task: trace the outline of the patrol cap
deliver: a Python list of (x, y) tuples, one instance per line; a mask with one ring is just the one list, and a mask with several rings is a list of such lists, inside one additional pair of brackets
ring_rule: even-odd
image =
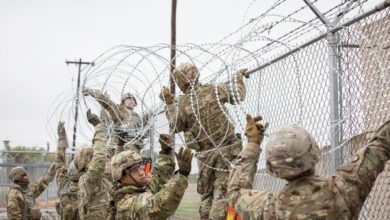
[(13, 168), (10, 171), (9, 175), (9, 179), (14, 182), (15, 181), (21, 180), (23, 175), (27, 175), (26, 169), (21, 166), (18, 166)]
[(180, 64), (173, 72), (173, 77), (177, 84), (180, 89), (184, 92), (186, 92), (182, 90), (185, 90), (188, 86), (190, 84), (196, 84), (199, 78), (199, 72), (197, 68), (194, 64), (190, 63), (182, 63), (184, 64)]
[(134, 165), (142, 162), (143, 160), (140, 155), (136, 152), (131, 150), (127, 150), (113, 156), (110, 163), (111, 175), (113, 179), (114, 180), (118, 181), (122, 177), (123, 171)]
[(133, 99), (135, 104), (137, 105), (137, 101), (134, 95), (133, 94), (128, 92), (129, 93), (124, 93), (121, 97), (121, 103), (123, 103), (125, 99), (130, 98), (132, 98)]
[(290, 124), (276, 130), (276, 131), (271, 134), (265, 148), (266, 162), (267, 160), (266, 169), (271, 175), (288, 180), (298, 176), (301, 174), (314, 168), (320, 158), (320, 151), (317, 143), (308, 131), (307, 131), (302, 127), (296, 124)]

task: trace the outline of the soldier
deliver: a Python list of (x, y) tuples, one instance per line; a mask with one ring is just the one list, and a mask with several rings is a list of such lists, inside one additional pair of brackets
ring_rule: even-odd
[(73, 161), (67, 166), (65, 160), (65, 156), (66, 148), (68, 148), (68, 142), (66, 132), (64, 126), (64, 122), (59, 122), (58, 127), (58, 142), (56, 156), (55, 160), (56, 168), (56, 173), (57, 193), (59, 200), (56, 206), (57, 212), (60, 216), (62, 220), (79, 220), (78, 211), (78, 206), (79, 202), (78, 197), (78, 182), (80, 177), (82, 173), (78, 172)]
[(78, 184), (79, 188), (79, 202), (80, 200), (78, 211), (80, 219), (83, 220), (109, 219), (108, 211), (110, 198), (110, 192), (112, 185), (106, 175), (106, 166), (109, 162), (108, 152), (106, 146), (106, 140), (103, 127), (98, 117), (89, 110), (87, 111), (87, 119), (95, 128), (95, 132), (92, 143), (93, 143), (93, 148), (86, 148), (90, 151), (83, 155), (76, 157), (75, 155), (75, 165), (79, 171), (85, 170), (85, 173), (81, 176)]
[(175, 165), (172, 152), (172, 142), (169, 135), (160, 135), (161, 150), (156, 163), (152, 170), (151, 174), (146, 176), (141, 156), (137, 153), (130, 150), (124, 151), (114, 156), (111, 161), (111, 173), (116, 185), (112, 193), (113, 201), (113, 212), (116, 220), (131, 220), (166, 219), (175, 212), (188, 185), (188, 176), (191, 170), (191, 163), (193, 155), (190, 149), (186, 148), (181, 148), (176, 156), (178, 162), (179, 170), (174, 174)]
[(127, 93), (123, 94), (121, 98), (121, 104), (119, 105), (114, 103), (107, 95), (103, 94), (98, 90), (86, 88), (82, 91), (86, 96), (90, 95), (96, 99), (100, 103), (103, 108), (102, 112), (101, 117), (106, 126), (112, 128), (112, 132), (110, 132), (111, 139), (110, 141), (110, 145), (115, 146), (117, 142), (118, 136), (114, 130), (119, 129), (124, 130), (128, 133), (126, 142), (130, 142), (129, 149), (139, 152), (143, 149), (144, 145), (144, 139), (147, 137), (148, 133), (143, 127), (147, 125), (148, 117), (146, 113), (142, 118), (133, 110), (137, 105), (137, 101), (132, 93)]
[(201, 202), (199, 211), (201, 219), (223, 219), (225, 215), (226, 201), (225, 197), (227, 188), (228, 176), (228, 166), (227, 161), (231, 161), (237, 156), (241, 149), (241, 140), (236, 137), (234, 125), (231, 120), (225, 105), (227, 103), (234, 105), (239, 103), (244, 100), (246, 93), (246, 88), (243, 79), (246, 69), (242, 69), (235, 74), (232, 82), (202, 85), (198, 82), (199, 74), (197, 67), (192, 64), (185, 63), (180, 65), (173, 73), (173, 78), (178, 86), (184, 94), (179, 97), (177, 103), (174, 99), (168, 88), (164, 87), (161, 92), (160, 97), (166, 104), (165, 110), (169, 123), (170, 127), (175, 133), (184, 132), (186, 145), (197, 152), (199, 171), (197, 185), (197, 190), (201, 197)]
[(254, 119), (248, 114), (246, 132), (248, 139), (248, 144), (237, 159), (235, 168), (230, 177), (228, 191), (229, 199), (242, 219), (357, 219), (362, 206), (379, 174), (383, 171), (385, 164), (390, 158), (390, 120), (384, 123), (375, 133), (366, 146), (358, 150), (354, 156), (353, 161), (337, 169), (335, 176), (325, 177), (315, 176), (315, 166), (320, 158), (320, 151), (318, 145), (312, 136), (303, 128), (295, 124), (288, 125), (278, 129), (271, 134), (266, 145), (266, 168), (271, 175), (287, 180), (288, 184), (275, 196), (271, 193), (266, 191), (254, 192), (252, 188), (253, 179), (257, 169), (257, 163), (261, 152), (260, 145), (264, 135), (264, 125), (260, 122), (260, 117)]
[(54, 179), (55, 173), (55, 166), (53, 162), (42, 178), (34, 184), (30, 184), (29, 178), (25, 169), (20, 166), (12, 168), (9, 174), (9, 178), (12, 182), (9, 193), (8, 193), (6, 198), (7, 204), (7, 214), (9, 220), (37, 220), (41, 219), (41, 212), (39, 208), (35, 205), (35, 199), (46, 189), (50, 182)]

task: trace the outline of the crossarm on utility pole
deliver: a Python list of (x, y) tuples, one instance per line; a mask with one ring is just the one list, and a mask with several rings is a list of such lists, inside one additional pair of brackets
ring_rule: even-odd
[(80, 86), (80, 82), (81, 66), (84, 65), (94, 65), (94, 62), (83, 62), (81, 58), (80, 57), (79, 61), (68, 61), (64, 62), (68, 65), (71, 64), (78, 65), (78, 73), (77, 84), (76, 93), (76, 97), (75, 102), (76, 100), (75, 107), (74, 128), (73, 129), (72, 148), (72, 153), (73, 155), (76, 147), (76, 136), (77, 128), (78, 112), (79, 100)]

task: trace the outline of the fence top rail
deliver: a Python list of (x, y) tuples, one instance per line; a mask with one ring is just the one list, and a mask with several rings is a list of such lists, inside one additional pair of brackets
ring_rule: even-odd
[(364, 13), (357, 16), (334, 27), (328, 29), (328, 33), (324, 33), (306, 42), (295, 48), (290, 50), (271, 60), (251, 70), (248, 70), (247, 74), (248, 76), (265, 68), (270, 65), (279, 61), (300, 50), (305, 48), (310, 45), (325, 38), (329, 33), (335, 33), (345, 27), (347, 27), (371, 15), (375, 13), (383, 10), (390, 6), (390, 0), (383, 0), (383, 1)]
[(46, 168), (48, 168), (50, 164), (49, 163), (45, 164), (41, 163), (37, 164), (29, 163), (0, 163), (0, 167), (14, 167), (18, 166), (29, 167)]

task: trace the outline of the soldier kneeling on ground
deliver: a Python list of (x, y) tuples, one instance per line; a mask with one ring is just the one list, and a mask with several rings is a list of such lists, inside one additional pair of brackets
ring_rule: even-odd
[(174, 173), (175, 164), (172, 152), (172, 141), (169, 135), (160, 135), (161, 150), (156, 163), (152, 169), (152, 173), (146, 176), (141, 156), (136, 151), (127, 150), (113, 156), (111, 163), (111, 175), (116, 185), (111, 194), (113, 198), (111, 206), (111, 211), (117, 220), (122, 219), (165, 219), (174, 213), (178, 206), (188, 185), (188, 176), (191, 170), (191, 163), (193, 155), (190, 149), (186, 148), (180, 148), (179, 152), (176, 154), (179, 170)]
[(247, 114), (246, 135), (248, 139), (248, 145), (241, 152), (229, 179), (228, 194), (230, 202), (241, 219), (354, 219), (358, 219), (359, 213), (365, 200), (374, 184), (377, 177), (383, 170), (386, 163), (390, 158), (390, 120), (384, 123), (375, 133), (366, 146), (359, 149), (353, 158), (352, 162), (338, 168), (334, 176), (326, 177), (315, 176), (315, 166), (320, 160), (320, 150), (317, 143), (307, 130), (295, 124), (288, 125), (278, 129), (270, 135), (265, 147), (266, 168), (271, 175), (289, 181), (275, 197), (272, 193), (265, 191), (254, 191), (252, 185), (257, 168), (257, 164), (261, 151), (260, 145), (264, 136), (265, 127), (260, 117), (253, 118)]
[(9, 174), (9, 178), (12, 182), (9, 193), (8, 193), (6, 198), (7, 202), (7, 214), (9, 220), (37, 220), (41, 219), (42, 214), (40, 209), (36, 205), (34, 200), (46, 189), (50, 182), (54, 179), (55, 173), (55, 165), (51, 163), (51, 165), (42, 178), (34, 184), (30, 184), (30, 181), (26, 171), (23, 167), (20, 166), (12, 168)]

